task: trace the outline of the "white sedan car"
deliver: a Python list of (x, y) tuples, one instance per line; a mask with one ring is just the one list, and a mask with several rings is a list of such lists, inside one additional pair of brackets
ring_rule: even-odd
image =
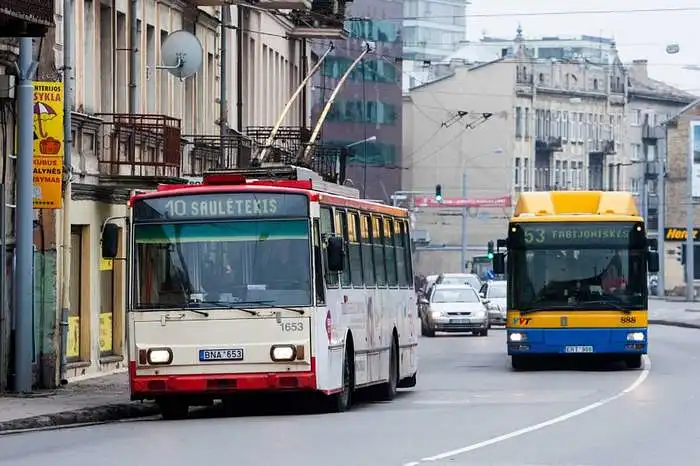
[(429, 297), (421, 298), (421, 329), (424, 336), (434, 337), (436, 331), (445, 332), (470, 332), (476, 335), (487, 336), (489, 320), (486, 308), (476, 290), (467, 285), (443, 284), (435, 284), (432, 289)]

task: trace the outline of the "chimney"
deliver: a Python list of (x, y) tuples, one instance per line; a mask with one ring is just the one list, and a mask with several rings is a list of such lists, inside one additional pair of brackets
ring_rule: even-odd
[(647, 71), (648, 60), (644, 59), (633, 60), (630, 70), (632, 77), (643, 80), (644, 79), (648, 79), (648, 69)]

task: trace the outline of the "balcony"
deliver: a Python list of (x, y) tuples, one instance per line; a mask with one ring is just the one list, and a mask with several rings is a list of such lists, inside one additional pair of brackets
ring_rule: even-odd
[(610, 139), (603, 139), (599, 140), (594, 140), (589, 143), (589, 153), (599, 153), (605, 155), (612, 155), (616, 153), (615, 141)]
[(287, 34), (289, 39), (329, 39), (344, 40), (348, 38), (348, 34), (344, 27), (346, 4), (351, 2), (346, 0), (312, 0), (311, 8), (306, 10), (298, 9), (293, 10), (290, 14), (290, 18), (294, 26), (293, 30)]
[(665, 138), (665, 131), (663, 127), (657, 126), (653, 126), (649, 125), (645, 123), (642, 127), (642, 141), (646, 144), (651, 145), (655, 145), (657, 140)]
[(41, 37), (45, 36), (49, 28), (54, 27), (54, 0), (3, 0), (0, 4), (0, 37)]
[[(322, 176), (325, 181), (340, 184), (345, 181), (346, 164), (349, 152), (346, 147), (318, 144), (311, 148), (310, 155), (305, 163), (298, 159), (304, 152), (312, 132), (306, 128), (298, 127), (282, 127), (278, 132), (263, 166), (286, 165), (295, 165), (309, 168)], [(272, 127), (248, 127), (245, 134), (254, 140), (258, 146), (263, 147), (272, 130)]]
[(100, 181), (108, 183), (113, 182), (123, 184), (131, 181), (140, 185), (166, 182), (180, 177), (182, 157), (181, 152), (181, 123), (179, 119), (162, 115), (124, 114), (107, 113), (95, 115), (104, 119), (103, 130), (103, 150), (99, 155)]
[(543, 136), (545, 137), (539, 136), (536, 139), (536, 150), (539, 151), (559, 152), (563, 151), (562, 139), (561, 137)]
[(182, 137), (183, 165), (182, 173), (186, 176), (202, 176), (207, 170), (218, 170), (249, 166), (252, 157), (256, 152), (258, 147), (252, 139), (231, 130), (231, 133), (224, 136), (218, 135), (187, 135)]

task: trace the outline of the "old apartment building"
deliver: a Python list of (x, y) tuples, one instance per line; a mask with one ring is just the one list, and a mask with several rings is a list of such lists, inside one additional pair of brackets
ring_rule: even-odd
[[(474, 200), (509, 195), (514, 200), (518, 192), (536, 190), (630, 190), (640, 194), (640, 207), (658, 220), (655, 167), (657, 140), (660, 136), (659, 123), (692, 101), (694, 96), (649, 78), (644, 61), (636, 61), (629, 66), (623, 64), (612, 41), (610, 51), (611, 63), (603, 64), (581, 59), (555, 60), (533, 58), (519, 29), (512, 52), (487, 63), (453, 63), (444, 76), (412, 89), (405, 98), (404, 148), (404, 166), (408, 171), (402, 190), (433, 192), (437, 183), (446, 188), (445, 196), (461, 197), (464, 176), (466, 197)], [(461, 212), (435, 208), (419, 211), (416, 222), (417, 234), (431, 239), (419, 255), (419, 271), (426, 274), (445, 269), (459, 270), (459, 254), (448, 254), (461, 246)], [(471, 256), (484, 253), (487, 241), (503, 236), (510, 210), (499, 208), (470, 208), (467, 224), (467, 241)], [(474, 117), (491, 114), (485, 122), (475, 125), (466, 117), (453, 126), (447, 125), (458, 115)], [(649, 226), (654, 230), (658, 222), (654, 220)]]
[[(319, 13), (313, 1), (284, 2), (300, 9), (278, 14), (273, 3), (256, 1), (256, 7), (234, 6), (191, 0), (145, 0), (138, 2), (73, 1), (73, 73), (64, 86), (73, 90), (71, 183), (72, 197), (67, 209), (35, 209), (39, 255), (35, 257), (35, 316), (37, 385), (53, 386), (60, 381), (109, 373), (126, 367), (125, 329), (126, 297), (125, 260), (103, 261), (100, 255), (100, 233), (105, 220), (127, 216), (127, 200), (134, 189), (153, 189), (158, 183), (181, 182), (200, 176), (207, 169), (245, 165), (259, 149), (288, 99), (301, 83), (314, 61), (308, 41), (316, 37), (343, 38), (342, 20), (332, 17), (311, 23), (307, 16)], [(169, 34), (184, 29), (197, 37), (203, 50), (202, 63), (194, 76), (180, 79), (158, 66), (163, 64), (160, 50)], [(42, 61), (49, 72), (39, 72), (38, 81), (62, 81), (63, 46), (64, 12), (57, 8), (54, 27), (42, 43)], [(284, 120), (285, 147), (302, 145), (309, 132), (310, 115), (308, 90), (304, 90)], [(67, 211), (70, 224), (70, 276), (62, 276), (61, 226)], [(61, 287), (70, 287), (70, 306), (64, 345), (59, 324)], [(121, 251), (126, 251), (125, 221), (117, 220), (121, 228)], [(222, 47), (228, 55), (225, 77), (222, 73)], [(222, 86), (227, 89), (226, 99), (221, 106)], [(14, 126), (5, 127), (8, 136), (14, 134)], [(3, 155), (7, 160), (11, 155), (8, 148)]]

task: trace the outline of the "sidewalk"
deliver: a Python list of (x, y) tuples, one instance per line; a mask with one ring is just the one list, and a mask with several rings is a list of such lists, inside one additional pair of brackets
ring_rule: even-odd
[(673, 301), (658, 299), (649, 299), (649, 323), (652, 324), (674, 326), (700, 329), (700, 301), (696, 302), (690, 302), (671, 300)]
[(44, 391), (28, 395), (0, 395), (0, 434), (10, 431), (87, 423), (114, 421), (115, 420), (153, 415), (159, 412), (153, 403), (130, 402), (129, 397), (128, 376), (125, 372), (72, 383), (52, 391)]

